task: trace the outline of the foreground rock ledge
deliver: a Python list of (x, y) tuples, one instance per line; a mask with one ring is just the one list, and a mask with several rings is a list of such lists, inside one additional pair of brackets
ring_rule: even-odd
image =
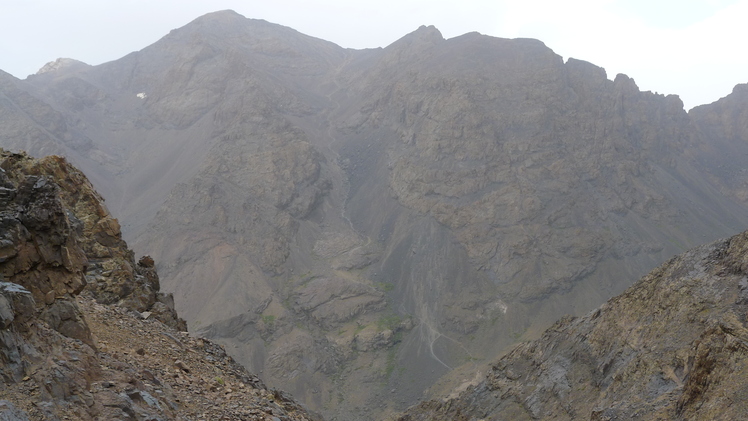
[(159, 283), (152, 258), (145, 256), (136, 264), (133, 255), (121, 237), (117, 220), (111, 217), (85, 176), (59, 156), (35, 160), (24, 154), (10, 153), (0, 149), (0, 319), (0, 419), (27, 420), (116, 420), (217, 419), (318, 420), (318, 416), (308, 412), (285, 393), (267, 388), (257, 377), (247, 372), (213, 342), (188, 336), (184, 322), (174, 311), (172, 298), (159, 292)]
[(403, 421), (427, 420), (532, 419), (570, 420), (575, 419), (605, 420), (628, 419), (746, 419), (748, 413), (748, 328), (748, 231), (728, 239), (698, 247), (670, 260), (644, 277), (624, 293), (583, 317), (562, 319), (544, 333), (540, 339), (521, 344), (495, 363), (483, 381), (452, 399), (426, 402), (411, 408), (399, 419)]

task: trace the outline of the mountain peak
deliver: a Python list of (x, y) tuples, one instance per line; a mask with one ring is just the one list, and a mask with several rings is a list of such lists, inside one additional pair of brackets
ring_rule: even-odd
[(742, 84), (738, 84), (734, 86), (732, 93), (735, 94), (748, 94), (748, 83), (744, 83)]
[(68, 58), (59, 58), (55, 60), (47, 63), (39, 69), (36, 73), (36, 75), (52, 72), (58, 71), (64, 69), (71, 69), (77, 67), (88, 67), (89, 65), (83, 62), (74, 59)]
[(246, 17), (230, 9), (224, 10), (208, 13), (197, 18), (192, 22), (222, 22), (242, 20), (246, 20)]
[(391, 45), (386, 48), (390, 50), (417, 49), (427, 48), (443, 41), (445, 41), (440, 31), (433, 25), (428, 26), (422, 25), (416, 30), (404, 36), (391, 44)]
[(418, 29), (412, 32), (401, 39), (405, 39), (416, 40), (423, 42), (428, 42), (433, 43), (445, 40), (444, 39), (441, 33), (435, 26), (431, 25), (427, 26), (421, 25)]

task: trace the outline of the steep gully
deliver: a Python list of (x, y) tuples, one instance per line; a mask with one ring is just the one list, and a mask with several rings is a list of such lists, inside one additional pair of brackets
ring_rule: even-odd
[[(347, 214), (347, 204), (351, 188), (348, 174), (343, 167), (342, 159), (336, 148), (338, 137), (335, 133), (335, 121), (342, 108), (341, 104), (337, 97), (344, 94), (345, 90), (339, 83), (339, 76), (341, 72), (349, 63), (350, 58), (337, 65), (331, 80), (333, 87), (324, 96), (331, 105), (320, 125), (324, 127), (323, 134), (319, 137), (322, 141), (317, 144), (331, 165), (331, 181), (333, 185), (330, 195), (338, 196), (333, 200), (340, 204), (340, 218), (345, 221), (351, 231), (359, 238), (366, 238), (365, 244), (359, 245), (356, 249), (368, 247), (372, 241), (372, 237), (356, 229), (353, 223)], [(397, 309), (400, 314), (410, 314), (416, 322), (415, 330), (419, 333), (410, 337), (409, 341), (415, 342), (417, 347), (426, 347), (429, 356), (449, 371), (454, 368), (440, 358), (435, 349), (436, 342), (443, 338), (457, 345), (471, 361), (474, 357), (462, 343), (448, 335), (438, 327), (437, 311), (438, 297), (431, 297), (426, 293), (411, 295), (413, 312), (409, 311), (404, 301), (400, 302)], [(431, 283), (427, 286), (429, 291), (434, 291), (435, 284)]]

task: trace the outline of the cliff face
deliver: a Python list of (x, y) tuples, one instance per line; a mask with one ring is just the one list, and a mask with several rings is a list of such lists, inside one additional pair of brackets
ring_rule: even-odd
[(699, 145), (692, 155), (696, 159), (704, 163), (711, 180), (726, 194), (733, 196), (745, 204), (748, 200), (748, 173), (743, 162), (748, 154), (748, 84), (742, 84), (736, 86), (731, 94), (711, 104), (696, 107), (688, 113), (696, 128), (710, 141)]
[(544, 333), (540, 339), (518, 345), (493, 365), (483, 381), (455, 397), (441, 402), (431, 401), (410, 409), (401, 420), (554, 419), (583, 419), (602, 420), (627, 419), (742, 419), (748, 410), (744, 399), (748, 390), (743, 379), (747, 372), (745, 343), (748, 333), (746, 311), (748, 287), (748, 231), (731, 238), (693, 249), (667, 262), (640, 280), (625, 292), (583, 317), (562, 319)]
[[(704, 107), (712, 126), (703, 125), (696, 109), (687, 115), (677, 97), (640, 92), (633, 80), (621, 74), (610, 80), (602, 68), (572, 58), (566, 62), (537, 40), (509, 40), (469, 34), (446, 41), (434, 27), (423, 27), (383, 49), (347, 50), (286, 28), (225, 11), (204, 16), (138, 52), (100, 66), (55, 66), (24, 81), (4, 78), (2, 115), (18, 123), (18, 130), (2, 134), (4, 142), (33, 150), (58, 147), (88, 174), (122, 222), (121, 230), (139, 252), (155, 257), (164, 290), (174, 293), (175, 305), (194, 331), (222, 342), (241, 363), (333, 418), (368, 418), (407, 407), (426, 394), (448, 388), (521, 337), (534, 337), (564, 313), (584, 314), (664, 260), (686, 248), (745, 229), (748, 209), (740, 193), (739, 117), (731, 101)], [(111, 254), (117, 223), (94, 218), (86, 223), (99, 231), (81, 247), (93, 253), (87, 278), (100, 303), (123, 300), (139, 311), (159, 301), (154, 281), (130, 255)], [(133, 277), (140, 280), (134, 291), (124, 291), (108, 280)], [(729, 160), (735, 171), (720, 169)]]
[(174, 329), (186, 330), (186, 324), (174, 313), (172, 296), (161, 293), (153, 260), (147, 255), (134, 264), (133, 255), (121, 237), (117, 220), (112, 218), (88, 180), (62, 158), (53, 156), (39, 160), (0, 150), (0, 270), (3, 278), (0, 289), (0, 418), (17, 420), (56, 419), (180, 419), (201, 416), (234, 418), (273, 415), (299, 420), (316, 419), (283, 393), (266, 389), (262, 382), (233, 361), (222, 348), (208, 341), (196, 340)]

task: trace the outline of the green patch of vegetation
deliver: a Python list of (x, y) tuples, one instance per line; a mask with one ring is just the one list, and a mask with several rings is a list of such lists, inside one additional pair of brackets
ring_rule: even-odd
[(392, 346), (388, 351), (386, 358), (385, 371), (385, 376), (388, 380), (396, 367), (396, 348)]
[(472, 362), (480, 361), (480, 359), (479, 358), (468, 355), (466, 357), (465, 355), (462, 359), (465, 363)]
[(216, 383), (217, 383), (221, 386), (223, 386), (225, 384), (224, 380), (220, 377), (215, 377), (214, 379)]
[(375, 288), (376, 288), (384, 292), (389, 292), (395, 289), (393, 288), (395, 287), (393, 283), (385, 282), (376, 282), (377, 283), (374, 283)]
[(264, 324), (268, 325), (272, 325), (274, 322), (276, 318), (274, 315), (262, 315), (262, 320)]
[(357, 326), (354, 332), (354, 335), (357, 334), (363, 330), (367, 327), (367, 325), (357, 324)]
[(396, 314), (389, 314), (391, 315), (386, 315), (379, 318), (377, 322), (377, 327), (379, 331), (387, 329), (393, 330), (403, 321), (402, 317)]

